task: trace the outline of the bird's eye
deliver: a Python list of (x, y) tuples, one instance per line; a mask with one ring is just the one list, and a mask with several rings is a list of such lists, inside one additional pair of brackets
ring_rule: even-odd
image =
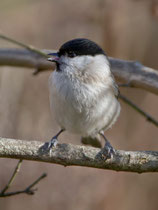
[(69, 52), (68, 55), (68, 57), (72, 58), (76, 56), (77, 55), (73, 52)]

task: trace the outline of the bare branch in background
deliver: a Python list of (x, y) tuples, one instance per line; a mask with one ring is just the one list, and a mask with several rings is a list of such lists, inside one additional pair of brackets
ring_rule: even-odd
[(49, 56), (43, 52), (39, 50), (32, 46), (28, 45), (25, 44), (21, 42), (11, 38), (5, 35), (1, 34), (0, 33), (0, 38), (4, 40), (12, 43), (19, 46), (24, 48), (30, 51), (40, 55), (43, 57), (48, 58)]
[[(158, 94), (158, 71), (148, 67), (142, 65), (141, 63), (132, 61), (126, 61), (118, 59), (110, 58), (109, 58), (112, 70), (117, 79), (127, 84), (131, 87), (141, 88), (156, 94)], [(32, 46), (27, 45), (23, 43), (9, 37), (5, 35), (0, 33), (0, 38), (6, 41), (10, 42), (26, 49), (22, 53), (22, 49), (20, 52), (20, 57), (18, 61), (18, 55), (19, 55), (18, 51), (19, 49), (14, 49), (14, 54), (12, 50), (12, 56), (10, 56), (6, 63), (4, 62), (8, 55), (5, 51), (5, 49), (1, 49), (0, 54), (0, 65), (9, 65), (28, 67), (33, 67), (36, 69), (35, 74), (42, 70), (48, 70), (50, 65), (50, 69), (52, 68), (52, 64), (50, 64), (50, 63), (46, 61), (46, 58), (50, 56), (46, 55), (51, 52), (54, 52), (54, 50), (39, 50)], [(26, 61), (26, 54), (26, 53), (30, 56)], [(11, 49), (7, 49), (7, 52), (9, 51), (11, 54)], [(23, 57), (21, 54), (25, 54)], [(31, 62), (29, 62), (29, 61), (31, 57)], [(35, 53), (31, 55), (30, 55), (31, 53)], [(19, 65), (18, 64), (19, 60), (20, 60)], [(48, 64), (45, 63), (49, 63), (49, 67)], [(2, 55), (2, 60), (1, 58)], [(4, 55), (5, 52), (5, 56)]]
[[(158, 73), (156, 70), (152, 70), (147, 67), (142, 66), (142, 65), (135, 62), (119, 60), (117, 59), (110, 58), (110, 62), (112, 67), (113, 74), (114, 73), (118, 80), (123, 81), (123, 82), (128, 84), (129, 87), (138, 87), (146, 89), (151, 92), (158, 94)], [(22, 67), (33, 68), (35, 69), (34, 74), (36, 74), (40, 72), (41, 71), (49, 70), (54, 68), (54, 64), (51, 62), (49, 62), (42, 56), (36, 53), (29, 50), (23, 49), (0, 49), (0, 65), (6, 65)], [(147, 118), (151, 118), (150, 122), (155, 124), (157, 126), (158, 124), (156, 120), (152, 117)], [(123, 95), (121, 99), (133, 108), (134, 108), (131, 104), (134, 102), (128, 103), (127, 102), (128, 99), (125, 101), (123, 97), (125, 97)], [(141, 110), (137, 105), (138, 109), (134, 109), (137, 111), (142, 115), (146, 117), (143, 113), (145, 111), (139, 111), (137, 110)], [(50, 50), (43, 50), (43, 52), (48, 53), (53, 52)], [(150, 115), (146, 113), (148, 116)]]
[(5, 193), (11, 186), (11, 185), (13, 182), (16, 176), (20, 169), (22, 162), (22, 160), (19, 160), (16, 167), (15, 168), (15, 169), (8, 183), (0, 193), (0, 198), (2, 194), (2, 196), (5, 195)]
[[(112, 71), (117, 79), (122, 82), (124, 83), (128, 83), (130, 87), (140, 88), (146, 90), (150, 92), (158, 95), (158, 71), (144, 66), (138, 62), (121, 60), (119, 59), (109, 58), (109, 59), (111, 66)], [(50, 62), (49, 62), (42, 56), (36, 53), (26, 49), (12, 49), (7, 48), (9, 49), (0, 49), (0, 65), (3, 66), (13, 66), (22, 67), (33, 68), (39, 71), (51, 70), (54, 68), (54, 64)], [(47, 53), (54, 52), (53, 50), (42, 50), (42, 52)]]
[[(158, 93), (158, 73), (156, 70), (152, 70), (146, 67), (139, 68), (137, 67), (142, 65), (134, 62), (126, 61), (110, 58), (110, 62), (112, 67), (112, 70), (116, 77), (120, 80), (126, 83), (131, 87), (135, 87), (135, 85), (133, 85), (134, 83), (138, 87), (146, 89), (148, 86), (148, 91), (152, 92), (154, 90), (157, 95), (156, 90)], [(34, 74), (36, 74), (41, 71), (53, 69), (55, 65), (51, 62), (49, 62), (44, 58), (40, 55), (36, 53), (29, 50), (23, 49), (0, 49), (0, 65), (6, 65), (22, 67), (33, 68), (35, 69)], [(157, 122), (152, 116), (147, 119), (151, 118), (154, 119), (149, 121), (153, 123), (157, 126)], [(137, 111), (141, 114), (146, 117), (143, 113), (143, 109), (141, 112), (137, 110), (141, 110), (137, 105), (138, 109), (134, 109)], [(126, 103), (133, 108), (135, 108), (131, 105), (132, 101), (131, 103), (127, 103), (127, 99), (126, 102), (122, 97), (121, 99)], [(50, 50), (43, 50), (43, 52), (48, 53), (53, 52)], [(148, 116), (150, 115), (146, 113)]]
[(46, 162), (58, 164), (65, 166), (83, 166), (95, 168), (106, 169), (118, 171), (125, 171), (141, 173), (146, 172), (158, 172), (158, 152), (154, 151), (128, 151), (116, 150), (116, 154), (113, 158), (105, 160), (102, 155), (102, 150), (97, 148), (67, 144), (59, 144), (56, 148), (52, 149), (51, 154), (44, 152), (42, 148), (44, 142), (34, 141), (28, 141), (12, 139), (2, 138), (0, 140), (0, 158), (12, 158), (28, 160)]
[(116, 78), (124, 83), (128, 84), (129, 87), (133, 87), (143, 89), (147, 91), (155, 94), (158, 95), (158, 71), (156, 70), (142, 65), (141, 63), (132, 61), (126, 61), (118, 59), (110, 58), (110, 60), (112, 71), (114, 74)]
[(9, 48), (7, 49), (0, 49), (0, 65), (3, 66), (8, 66), (25, 67), (30, 68), (39, 69), (39, 71), (48, 70), (50, 70), (54, 68), (54, 64), (50, 62), (47, 61), (47, 59), (36, 53), (25, 49), (17, 49)]
[(19, 171), (23, 160), (21, 159), (20, 159), (17, 164), (17, 165), (14, 170), (12, 175), (6, 186), (4, 188), (0, 193), (0, 197), (6, 197), (15, 195), (24, 193), (29, 195), (33, 195), (37, 189), (32, 189), (37, 183), (47, 176), (47, 174), (43, 173), (45, 174), (43, 174), (36, 180), (30, 185), (23, 190), (12, 192), (6, 192), (11, 186), (14, 181), (16, 176)]
[(12, 192), (3, 193), (3, 192), (0, 193), (0, 197), (7, 197), (17, 195), (19, 194), (23, 194), (34, 195), (35, 191), (37, 191), (37, 189), (31, 189), (44, 178), (48, 175), (44, 173), (45, 174), (43, 174), (36, 180), (30, 185), (23, 190)]
[(152, 123), (157, 127), (158, 127), (158, 121), (155, 119), (150, 115), (144, 111), (138, 106), (135, 104), (130, 100), (126, 97), (121, 94), (120, 93), (119, 98), (125, 102), (127, 104), (133, 108), (133, 109), (146, 118), (146, 120), (147, 120)]

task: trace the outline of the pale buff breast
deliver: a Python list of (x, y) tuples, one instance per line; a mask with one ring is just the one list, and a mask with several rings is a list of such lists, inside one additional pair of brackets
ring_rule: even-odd
[(120, 110), (120, 106), (117, 100), (112, 92), (105, 88), (103, 93), (99, 92), (92, 84), (82, 87), (82, 85), (76, 83), (76, 80), (72, 85), (72, 81), (70, 82), (62, 75), (56, 72), (53, 72), (50, 77), (49, 81), (50, 97), (51, 110), (53, 114), (61, 128), (64, 128), (69, 131), (73, 133), (79, 134), (85, 136), (89, 135), (93, 135), (103, 129), (105, 130), (112, 126), (116, 120), (119, 114)]

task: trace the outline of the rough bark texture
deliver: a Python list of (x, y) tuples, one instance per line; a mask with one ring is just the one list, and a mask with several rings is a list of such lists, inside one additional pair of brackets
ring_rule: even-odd
[(38, 161), (53, 163), (58, 164), (65, 166), (74, 166), (72, 165), (90, 167), (104, 169), (108, 169), (118, 171), (126, 171), (142, 173), (145, 172), (158, 172), (158, 152), (148, 151), (126, 151), (116, 150), (116, 154), (113, 158), (106, 160), (101, 150), (96, 148), (90, 147), (73, 145), (69, 144), (59, 144), (56, 148), (52, 149), (51, 155), (43, 150), (43, 142), (35, 141), (29, 141), (10, 139), (4, 138), (0, 138), (0, 158), (11, 158)]

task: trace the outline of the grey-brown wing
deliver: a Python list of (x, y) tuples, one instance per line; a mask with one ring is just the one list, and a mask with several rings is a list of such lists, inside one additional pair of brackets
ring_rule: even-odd
[(112, 86), (114, 94), (116, 97), (117, 99), (118, 97), (120, 92), (117, 84), (115, 81), (115, 79), (112, 73), (111, 72), (112, 79), (112, 83), (113, 85)]

